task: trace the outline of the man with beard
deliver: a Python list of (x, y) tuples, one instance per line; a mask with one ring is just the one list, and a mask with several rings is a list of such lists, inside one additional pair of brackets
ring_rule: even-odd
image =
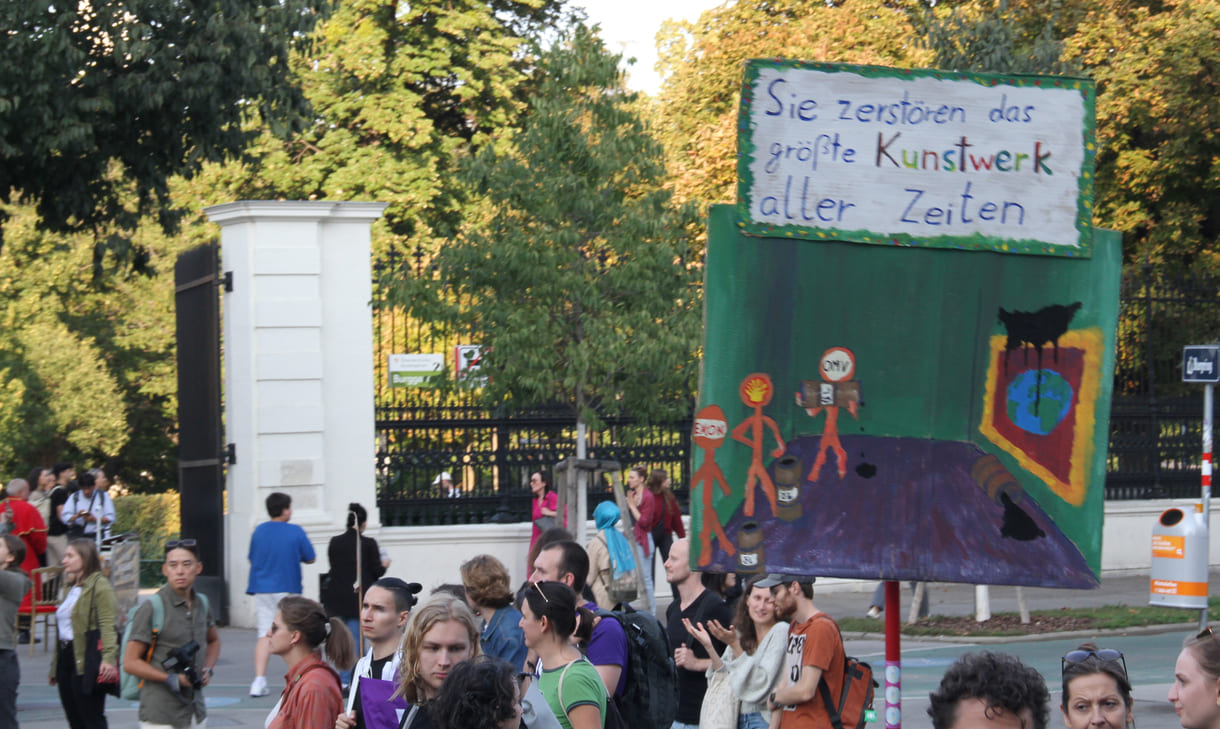
[(837, 623), (828, 615), (818, 610), (813, 601), (813, 576), (770, 574), (755, 585), (769, 588), (775, 601), (777, 619), (789, 621), (785, 672), (779, 688), (770, 694), (768, 706), (779, 715), (778, 725), (773, 717), (772, 725), (785, 729), (830, 729), (832, 722), (818, 691), (819, 682), (825, 680), (833, 696), (838, 696), (842, 691), (844, 679), (845, 652)]

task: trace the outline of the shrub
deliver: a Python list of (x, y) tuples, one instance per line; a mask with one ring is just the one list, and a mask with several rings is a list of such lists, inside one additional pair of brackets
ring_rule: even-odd
[(180, 497), (177, 491), (156, 494), (129, 494), (115, 499), (116, 519), (112, 533), (136, 532), (140, 540), (141, 559), (163, 561), (164, 543), (180, 534)]

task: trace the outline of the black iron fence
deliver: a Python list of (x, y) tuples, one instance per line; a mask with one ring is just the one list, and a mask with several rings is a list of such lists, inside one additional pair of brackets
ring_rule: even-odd
[[(530, 513), (529, 475), (535, 471), (546, 471), (576, 452), (575, 413), (562, 406), (518, 412), (495, 412), (479, 406), (474, 389), (451, 382), (436, 388), (391, 388), (385, 364), (390, 353), (443, 352), (453, 368), (456, 346), (477, 345), (470, 337), (443, 338), (380, 298), (380, 281), (424, 274), (423, 256), (418, 250), (410, 255), (387, 255), (376, 266), (375, 324), (377, 375), (378, 502), (383, 523), (390, 525), (442, 525), (529, 521)], [(1199, 494), (1202, 397), (1200, 388), (1180, 383), (1182, 346), (1220, 341), (1220, 277), (1171, 275), (1151, 266), (1130, 267), (1123, 279), (1106, 485), (1106, 499), (1181, 498)], [(607, 418), (603, 428), (588, 431), (588, 457), (667, 469), (683, 507), (687, 505), (690, 457), (690, 421), (644, 425), (627, 418)], [(436, 482), (441, 473), (449, 474), (457, 489), (452, 495)], [(590, 508), (601, 500), (595, 493), (589, 500)], [(608, 495), (608, 483), (594, 486)]]
[(1146, 264), (1127, 269), (1121, 287), (1117, 361), (1111, 415), (1106, 490), (1107, 499), (1181, 498), (1198, 496), (1201, 481), (1200, 456), (1202, 445), (1202, 387), (1181, 383), (1183, 346), (1220, 341), (1220, 276), (1167, 272)]

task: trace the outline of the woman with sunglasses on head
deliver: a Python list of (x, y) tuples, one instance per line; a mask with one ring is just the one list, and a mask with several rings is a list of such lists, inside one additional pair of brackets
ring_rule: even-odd
[(1123, 656), (1118, 650), (1100, 649), (1092, 642), (1086, 642), (1064, 655), (1061, 662), (1062, 676), (1062, 691), (1061, 708), (1067, 729), (1083, 729), (1094, 728), (1119, 729), (1134, 724), (1131, 688)]
[[(325, 659), (342, 668), (350, 668), (355, 661), (354, 639), (341, 618), (327, 618), (325, 610), (318, 602), (299, 596), (289, 596), (281, 599), (267, 636), (271, 654), (283, 657), (288, 667), (285, 689), (265, 724), (267, 729), (315, 729), (334, 725), (343, 708), (339, 675)], [(324, 645), (327, 659), (320, 653)]]
[(68, 545), (62, 561), (66, 584), (69, 588), (57, 609), (58, 649), (53, 653), (50, 668), (50, 683), (57, 687), (70, 729), (106, 729), (108, 723), (104, 713), (105, 693), (101, 685), (88, 686), (84, 680), (87, 631), (95, 629), (99, 630), (101, 643), (101, 661), (95, 683), (118, 683), (118, 645), (115, 622), (118, 610), (116, 596), (110, 583), (102, 572), (100, 556), (92, 538), (73, 539)]
[(526, 645), (536, 653), (542, 666), (538, 687), (563, 729), (602, 729), (605, 718), (607, 697), (604, 684), (597, 670), (570, 640), (575, 633), (582, 640), (587, 640), (596, 616), (584, 607), (577, 608), (576, 595), (570, 587), (559, 581), (534, 582), (523, 594), (521, 623)]
[(1187, 729), (1220, 729), (1220, 641), (1210, 627), (1197, 635), (1186, 640), (1175, 664), (1174, 681), (1167, 698), (1178, 714), (1181, 725)]

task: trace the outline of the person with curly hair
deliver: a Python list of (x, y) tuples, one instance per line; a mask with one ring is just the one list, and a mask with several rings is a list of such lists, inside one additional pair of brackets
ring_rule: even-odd
[(462, 564), (460, 571), (468, 602), (476, 614), (482, 618), (484, 626), (480, 638), (483, 653), (506, 661), (519, 671), (523, 666), (528, 652), (520, 626), (521, 614), (513, 605), (513, 594), (510, 588), (510, 577), (506, 566), (494, 556), (482, 553)]
[(1046, 729), (1049, 718), (1049, 694), (1044, 680), (1039, 672), (1025, 665), (1013, 656), (1000, 653), (982, 652), (963, 656), (947, 669), (937, 690), (930, 694), (930, 705), (927, 710), (935, 729)]
[(432, 707), (437, 729), (519, 729), (521, 718), (521, 687), (517, 680), (516, 670), (509, 663), (491, 656), (482, 656), (474, 660), (457, 664), (435, 698)]

